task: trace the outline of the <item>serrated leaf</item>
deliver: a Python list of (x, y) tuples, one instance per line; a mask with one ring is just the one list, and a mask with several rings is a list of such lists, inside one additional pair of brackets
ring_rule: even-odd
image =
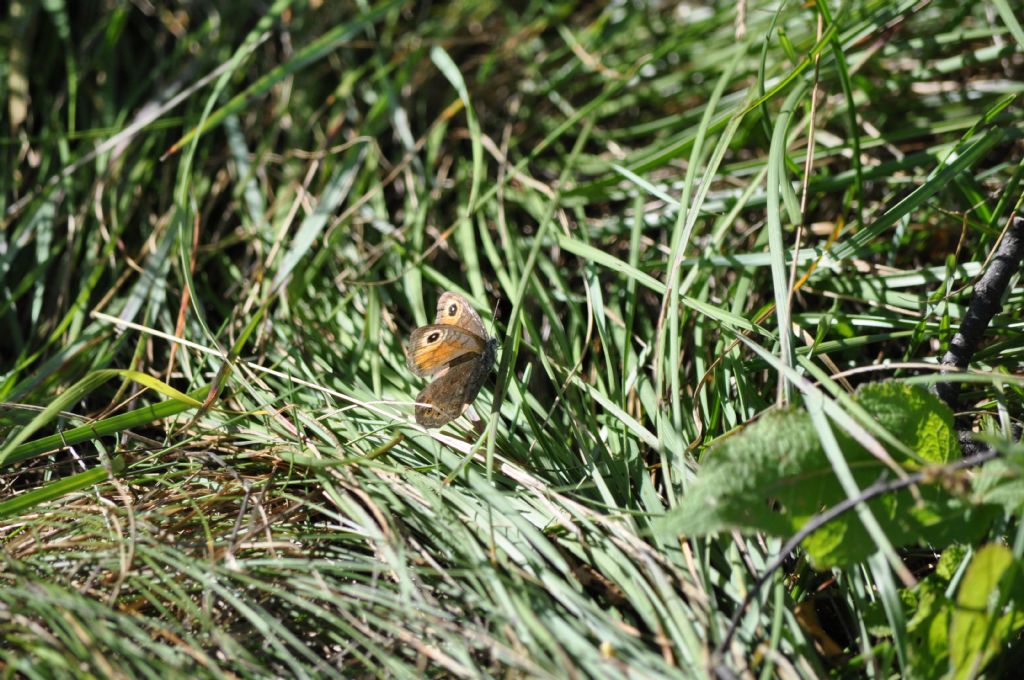
[(882, 426), (912, 449), (921, 460), (930, 463), (946, 463), (960, 454), (953, 421), (953, 414), (948, 407), (934, 395), (918, 387), (892, 381), (868, 384), (857, 390), (856, 399)]
[[(788, 508), (792, 504), (819, 508), (825, 498), (819, 497), (807, 498), (801, 505), (799, 497), (790, 492), (791, 488), (811, 485), (822, 491), (832, 477), (806, 414), (792, 409), (769, 412), (741, 432), (725, 439), (711, 450), (696, 482), (675, 510), (665, 518), (664, 526), (668, 531), (693, 535), (703, 535), (734, 527), (777, 534), (789, 533), (794, 528), (790, 514), (770, 510), (770, 502), (778, 501)], [(820, 487), (814, 481), (824, 482)]]
[[(660, 526), (665, 532), (704, 535), (728, 529), (759, 531), (782, 536), (794, 533), (819, 512), (847, 498), (833, 471), (807, 414), (793, 408), (769, 412), (744, 430), (720, 441), (709, 452), (697, 479), (674, 511), (666, 516)], [(995, 513), (991, 506), (977, 507), (938, 484), (918, 484), (916, 495), (905, 489), (873, 499), (868, 506), (894, 545), (925, 543), (939, 549), (955, 542), (969, 543), (985, 532)], [(922, 388), (891, 382), (863, 386), (855, 396), (864, 411), (911, 449), (914, 457), (900, 461), (910, 469), (919, 469), (922, 463), (939, 464), (950, 461), (959, 451), (951, 411), (941, 401)], [(853, 512), (840, 516), (811, 535), (803, 544), (814, 567), (849, 566), (873, 554), (877, 548), (858, 517)], [(835, 434), (860, 489), (892, 474), (890, 469), (841, 430)]]

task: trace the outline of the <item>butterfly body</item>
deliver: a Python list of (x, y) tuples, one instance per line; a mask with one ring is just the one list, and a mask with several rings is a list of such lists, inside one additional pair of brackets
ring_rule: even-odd
[(439, 427), (458, 417), (468, 405), (474, 401), (494, 364), (498, 343), (496, 339), (489, 337), (479, 316), (464, 297), (456, 293), (446, 291), (438, 300), (436, 317), (433, 324), (417, 328), (412, 332), (406, 354), (408, 366), (419, 377), (435, 377), (416, 397), (416, 421), (426, 427)]

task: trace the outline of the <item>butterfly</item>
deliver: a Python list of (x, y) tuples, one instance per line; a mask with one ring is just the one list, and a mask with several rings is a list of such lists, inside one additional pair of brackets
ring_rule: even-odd
[(430, 428), (440, 427), (458, 417), (475, 399), (494, 364), (498, 341), (488, 335), (478, 314), (464, 297), (454, 292), (444, 292), (439, 299), (434, 323), (414, 330), (405, 349), (408, 367), (419, 377), (435, 377), (416, 397), (415, 418), (420, 425)]

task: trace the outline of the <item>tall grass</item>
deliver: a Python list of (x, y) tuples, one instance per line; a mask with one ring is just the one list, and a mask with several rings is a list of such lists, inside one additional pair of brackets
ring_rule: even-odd
[[(812, 376), (834, 398), (863, 381), (908, 374), (907, 362), (934, 364), (960, 321), (974, 279), (1020, 199), (1024, 35), (1015, 3), (896, 2), (798, 3), (364, 3), (84, 4), (12, 2), (5, 21), (0, 246), (1, 535), (0, 662), (6, 675), (35, 677), (308, 676), (702, 677), (714, 673), (711, 656), (736, 608), (781, 543), (738, 534), (665, 541), (651, 526), (683, 497), (710, 445), (780, 402), (801, 400), (779, 364)], [(909, 618), (884, 558), (850, 570), (816, 573), (797, 555), (751, 608), (723, 664), (762, 677), (812, 677), (834, 672), (884, 677), (907, 670), (908, 639), (878, 637), (874, 623), (883, 604), (889, 621)], [(407, 370), (401, 344), (447, 289), (466, 293), (502, 343), (498, 368), (475, 404), (478, 426), (466, 417), (435, 433), (414, 425), (411, 403), (423, 384)], [(1020, 371), (1022, 289), (1018, 280), (975, 367), (991, 374)], [(980, 427), (1006, 430), (1022, 414), (1020, 385), (988, 380), (963, 395)], [(918, 575), (934, 563), (925, 552), (902, 556)], [(741, 335), (778, 358), (773, 365), (738, 341)], [(808, 624), (805, 602), (817, 602), (818, 624)], [(830, 655), (821, 632), (843, 651)]]

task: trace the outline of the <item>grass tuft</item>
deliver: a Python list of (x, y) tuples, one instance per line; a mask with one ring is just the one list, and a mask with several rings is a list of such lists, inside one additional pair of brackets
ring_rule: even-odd
[[(906, 593), (934, 569), (936, 555), (895, 547), (877, 522), (868, 526), (879, 552), (859, 567), (816, 572), (799, 551), (752, 601), (722, 659), (712, 658), (734, 614), (783, 542), (754, 532), (666, 538), (658, 522), (682, 502), (712, 447), (779, 403), (807, 404), (834, 471), (854, 483), (829, 428), (847, 423), (896, 452), (901, 444), (864, 422), (848, 392), (882, 377), (931, 381), (989, 257), (1020, 203), (1024, 34), (1012, 3), (897, 2), (797, 3), (416, 3), (413, 2), (223, 4), (11, 3), (3, 21), (0, 204), (0, 620), (2, 673), (24, 677), (310, 676), (709, 677), (716, 671), (803, 678), (834, 673), (880, 677), (919, 670)], [(466, 294), (501, 344), (497, 369), (468, 416), (436, 432), (415, 425), (411, 406), (423, 383), (406, 368), (402, 344), (446, 289)], [(1009, 438), (1021, 417), (1022, 285), (1014, 277), (959, 397), (970, 426)], [(1011, 513), (988, 536), (1024, 551)], [(992, 669), (1019, 652), (1017, 643), (983, 657)]]

